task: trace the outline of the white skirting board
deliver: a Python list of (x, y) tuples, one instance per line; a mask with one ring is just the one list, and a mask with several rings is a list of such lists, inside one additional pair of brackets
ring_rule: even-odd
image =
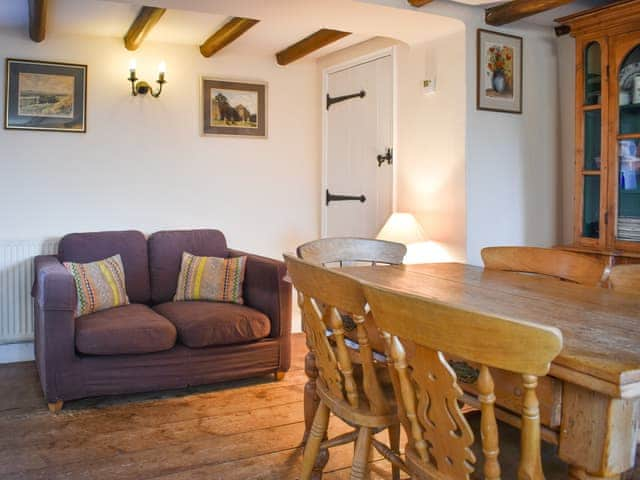
[(0, 345), (0, 364), (28, 361), (32, 361), (35, 359), (34, 354), (34, 346), (33, 342), (27, 342), (23, 343), (17, 343)]

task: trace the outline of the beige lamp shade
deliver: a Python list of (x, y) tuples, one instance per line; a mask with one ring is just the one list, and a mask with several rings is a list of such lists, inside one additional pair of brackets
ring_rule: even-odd
[(418, 243), (426, 241), (426, 236), (424, 230), (418, 222), (413, 214), (407, 213), (393, 213), (388, 219), (383, 227), (377, 235), (377, 239), (402, 243), (406, 245)]

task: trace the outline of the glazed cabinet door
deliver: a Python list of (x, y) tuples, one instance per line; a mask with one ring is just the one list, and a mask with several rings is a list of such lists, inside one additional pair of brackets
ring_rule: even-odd
[(613, 217), (610, 233), (610, 242), (614, 248), (627, 251), (640, 251), (640, 31), (617, 36), (611, 41), (611, 59), (610, 111), (611, 133), (609, 137), (609, 154), (611, 161), (611, 170), (609, 182), (609, 194), (610, 213)]
[(607, 76), (608, 46), (606, 37), (585, 37), (577, 41), (576, 100), (576, 161), (575, 208), (576, 216), (574, 236), (578, 244), (591, 247), (604, 248), (606, 244), (607, 202), (607, 186), (608, 156), (606, 139), (607, 135), (608, 105), (608, 80)]

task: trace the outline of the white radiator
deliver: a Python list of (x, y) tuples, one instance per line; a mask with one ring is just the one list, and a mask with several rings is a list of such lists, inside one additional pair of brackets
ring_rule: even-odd
[(33, 281), (33, 259), (36, 255), (57, 253), (57, 240), (33, 241), (6, 241), (0, 240), (0, 344), (33, 341), (34, 333), (33, 308), (30, 294)]

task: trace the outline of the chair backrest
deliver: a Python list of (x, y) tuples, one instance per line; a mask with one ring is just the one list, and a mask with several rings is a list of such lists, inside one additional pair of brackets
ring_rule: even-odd
[(544, 479), (541, 465), (539, 404), (536, 393), (537, 379), (547, 373), (551, 362), (562, 349), (562, 334), (556, 329), (464, 310), (413, 295), (401, 293), (364, 283), (363, 289), (377, 325), (383, 332), (396, 367), (399, 383), (396, 393), (400, 419), (407, 433), (407, 463), (412, 474), (419, 478), (468, 479), (476, 460), (471, 450), (474, 440), (473, 433), (457, 402), (463, 397), (455, 373), (443, 355), (449, 355), (480, 364), (478, 382), (479, 400), (481, 407), (481, 439), (484, 456), (484, 479), (500, 478), (500, 463), (498, 457), (498, 429), (494, 409), (495, 397), (493, 381), (489, 366), (521, 374), (523, 382), (522, 437), (518, 478)]
[(531, 247), (487, 247), (482, 250), (481, 255), (486, 268), (497, 270), (536, 274), (550, 276), (580, 284), (592, 286), (597, 286), (606, 280), (605, 266), (593, 257), (583, 254), (555, 249)]
[(640, 264), (631, 264), (627, 265), (617, 265), (612, 267), (609, 279), (610, 288), (625, 293), (640, 295)]
[(373, 239), (339, 237), (341, 238), (327, 238), (315, 240), (304, 244), (297, 248), (298, 257), (320, 265), (336, 264), (343, 265), (343, 263), (363, 262), (371, 264), (393, 264), (397, 265), (402, 263), (407, 251), (406, 246), (399, 243)]
[[(309, 348), (314, 354), (319, 374), (318, 381), (324, 385), (335, 401), (344, 403), (351, 407), (376, 415), (387, 415), (390, 409), (377, 377), (372, 348), (364, 325), (365, 319), (369, 314), (366, 308), (366, 301), (360, 284), (355, 280), (345, 275), (286, 254), (284, 256), (290, 278), (298, 293), (298, 303), (301, 309), (303, 324)], [(354, 375), (353, 365), (345, 340), (345, 332), (343, 324), (343, 314), (349, 315), (356, 324), (362, 369), (362, 377)], [(330, 328), (333, 344), (329, 340), (327, 333)]]

